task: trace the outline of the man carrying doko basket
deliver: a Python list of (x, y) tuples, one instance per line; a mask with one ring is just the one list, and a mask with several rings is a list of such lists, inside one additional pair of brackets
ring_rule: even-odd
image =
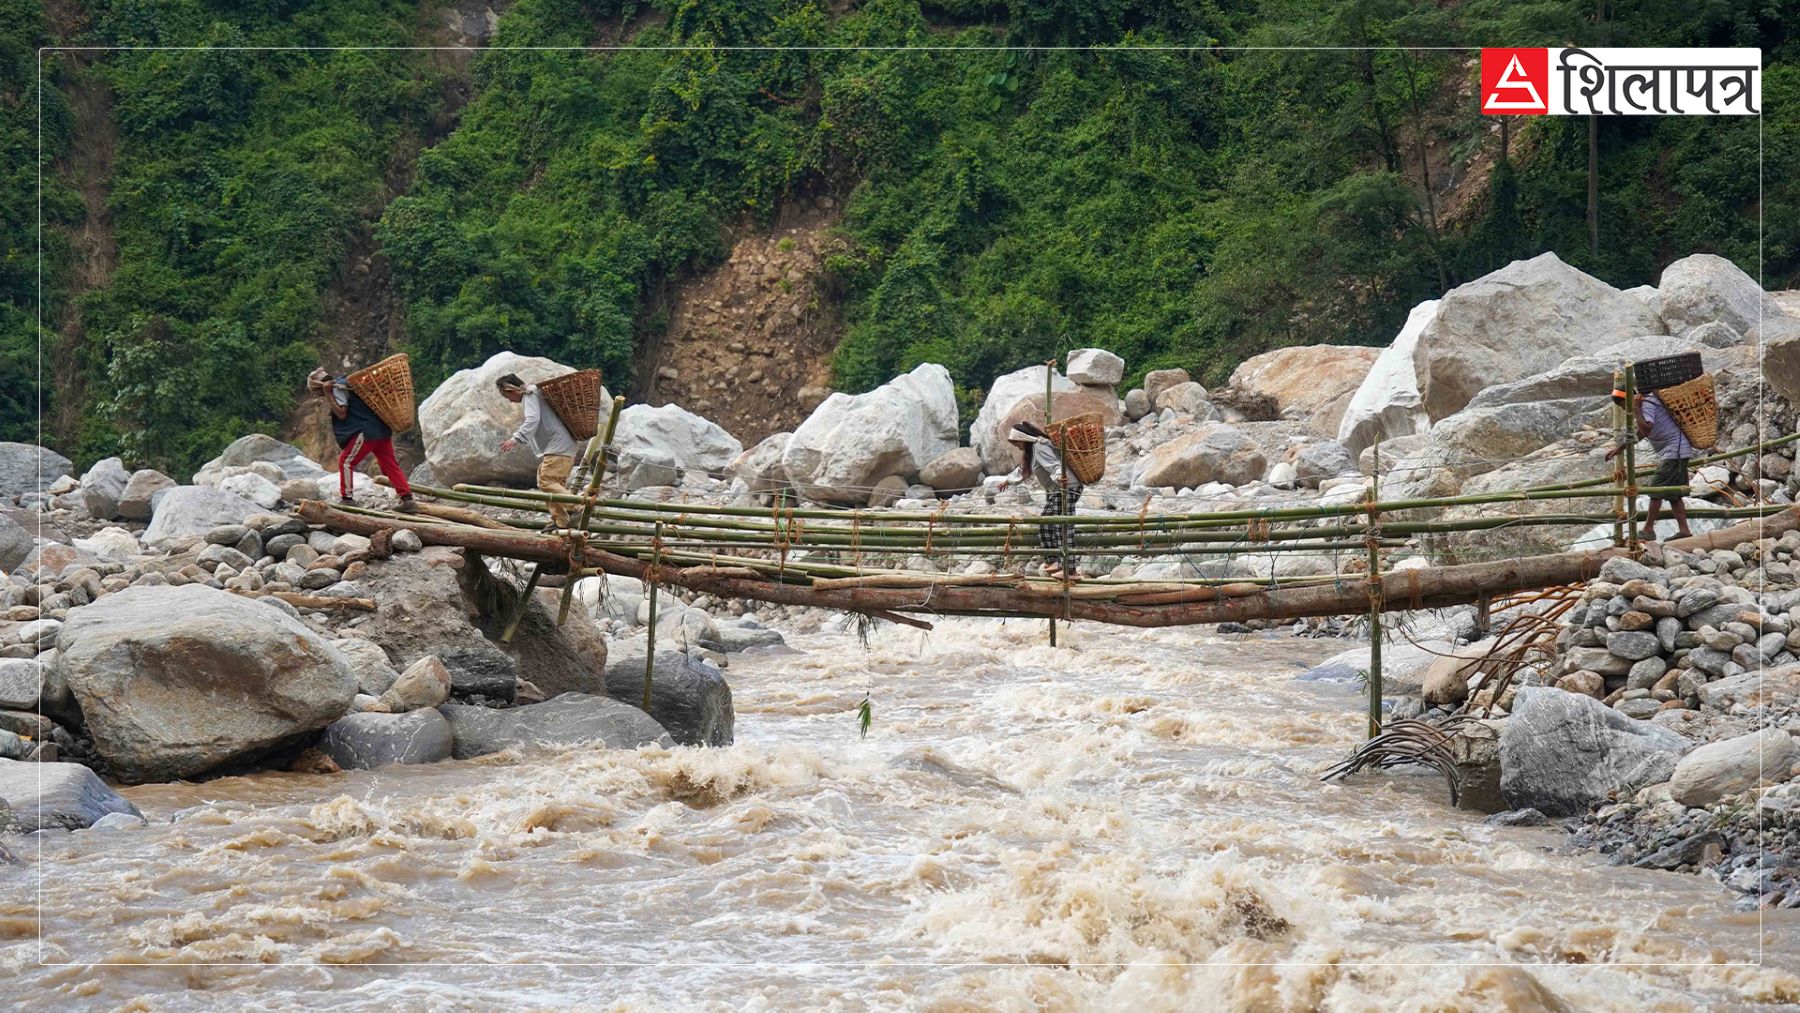
[[(577, 448), (576, 442), (564, 422), (547, 403), (536, 384), (527, 385), (517, 374), (507, 374), (496, 380), (496, 387), (506, 400), (523, 405), (523, 422), (498, 448), (507, 453), (522, 443), (529, 446), (538, 457), (537, 486), (540, 491), (569, 495), (566, 482), (571, 472)], [(553, 524), (559, 528), (568, 528), (570, 512), (568, 504), (552, 502), (548, 505)]]
[(365, 457), (372, 455), (400, 498), (400, 512), (413, 513), (417, 509), (405, 474), (395, 456), (391, 429), (366, 401), (351, 388), (346, 377), (334, 376), (322, 367), (313, 371), (307, 378), (308, 391), (317, 396), (329, 399), (333, 435), (341, 450), (337, 466), (341, 503), (353, 505), (354, 478), (356, 469)]

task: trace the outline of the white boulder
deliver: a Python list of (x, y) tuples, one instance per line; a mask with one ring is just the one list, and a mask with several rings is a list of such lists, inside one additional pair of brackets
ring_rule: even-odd
[(142, 548), (136, 536), (129, 530), (122, 527), (110, 526), (102, 529), (89, 538), (76, 538), (73, 543), (76, 548), (103, 560), (126, 563), (141, 553)]
[[(504, 454), (497, 448), (520, 424), (523, 409), (503, 398), (494, 386), (496, 379), (511, 372), (530, 384), (570, 373), (573, 369), (546, 358), (524, 356), (502, 351), (475, 368), (457, 371), (427, 397), (418, 410), (418, 424), (432, 474), (440, 484), (473, 483), (533, 484), (538, 461), (529, 447), (520, 446)], [(601, 403), (610, 403), (610, 394), (601, 390)]]
[(218, 481), (217, 486), (221, 491), (234, 494), (249, 500), (266, 509), (274, 509), (281, 501), (280, 486), (263, 475), (253, 472), (241, 472)]
[(1425, 432), (1431, 423), (1424, 410), (1414, 362), (1419, 337), (1435, 318), (1440, 304), (1439, 300), (1428, 300), (1414, 307), (1401, 331), (1390, 346), (1378, 353), (1367, 374), (1346, 405), (1338, 427), (1338, 440), (1355, 453), (1378, 442)]
[(765, 438), (753, 447), (743, 451), (732, 461), (729, 469), (733, 476), (743, 481), (751, 494), (772, 494), (787, 487), (788, 481), (782, 457), (792, 433), (780, 432)]
[(727, 471), (744, 448), (739, 441), (714, 422), (674, 404), (655, 406), (640, 404), (623, 409), (613, 443), (621, 455), (619, 463), (622, 469), (630, 470), (640, 458), (648, 458), (660, 466), (671, 466), (683, 470), (698, 470), (715, 474)]
[[(970, 428), (970, 445), (980, 452), (984, 464), (990, 473), (1003, 474), (1011, 470), (1014, 464), (1012, 449), (1005, 443), (1005, 431), (1000, 427), (1020, 403), (1034, 397), (1040, 410), (1044, 401), (1047, 367), (1040, 365), (1020, 369), (996, 378), (990, 385), (982, 406)], [(1078, 385), (1060, 373), (1050, 370), (1052, 391), (1073, 393), (1081, 390)]]
[(913, 482), (923, 465), (957, 446), (958, 414), (953, 382), (946, 368), (928, 362), (874, 390), (857, 395), (834, 392), (796, 429), (783, 452), (782, 463), (790, 481), (801, 494), (815, 500), (857, 505), (867, 503), (870, 489), (884, 478), (896, 475)]
[(1067, 377), (1074, 383), (1085, 386), (1114, 387), (1122, 380), (1125, 362), (1122, 358), (1106, 350), (1093, 348), (1070, 350), (1066, 359)]
[(1659, 282), (1660, 314), (1671, 334), (1684, 335), (1696, 328), (1712, 322), (1723, 323), (1741, 335), (1747, 333), (1769, 315), (1783, 315), (1778, 303), (1731, 260), (1712, 254), (1694, 254), (1671, 263), (1664, 271)]
[(1564, 263), (1551, 252), (1507, 266), (1446, 293), (1430, 323), (1421, 331), (1414, 352), (1414, 369), (1426, 414), (1435, 422), (1462, 409), (1486, 387), (1527, 377), (1551, 368), (1570, 357), (1636, 335), (1663, 333), (1665, 324), (1640, 301)]

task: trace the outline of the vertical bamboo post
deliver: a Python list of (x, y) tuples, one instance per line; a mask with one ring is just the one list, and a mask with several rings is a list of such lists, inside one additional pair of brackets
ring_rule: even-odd
[(1628, 416), (1628, 439), (1623, 456), (1625, 460), (1627, 512), (1628, 546), (1633, 552), (1640, 548), (1640, 534), (1638, 524), (1638, 478), (1635, 465), (1635, 448), (1638, 438), (1635, 369), (1628, 365), (1624, 370), (1626, 400)]
[(1370, 648), (1368, 703), (1368, 734), (1371, 739), (1379, 734), (1382, 722), (1382, 674), (1383, 608), (1379, 550), (1379, 511), (1374, 508), (1378, 500), (1380, 444), (1377, 439), (1374, 452), (1375, 468), (1368, 489), (1368, 510), (1365, 543), (1367, 548)]
[[(1613, 454), (1613, 488), (1618, 489), (1618, 494), (1613, 499), (1613, 548), (1625, 549), (1625, 446), (1638, 440), (1638, 424), (1631, 411), (1631, 400), (1628, 393), (1624, 405), (1613, 405), (1613, 426), (1618, 432), (1618, 453)], [(1613, 371), (1613, 390), (1625, 390), (1625, 370)]]
[[(1045, 363), (1046, 369), (1044, 414), (1046, 431), (1053, 420), (1053, 390), (1054, 369), (1057, 360), (1053, 357)], [(1057, 646), (1057, 620), (1053, 617), (1048, 620), (1049, 642), (1052, 647)], [(1031, 467), (1028, 459), (1025, 469), (1026, 473), (1025, 478), (1029, 480)], [(1066, 583), (1066, 566), (1063, 576)], [(1066, 564), (1066, 549), (1063, 557)]]
[[(588, 527), (594, 504), (592, 499), (598, 492), (602, 484), (608, 461), (608, 451), (614, 438), (619, 417), (625, 400), (624, 396), (616, 396), (613, 400), (610, 416), (603, 435), (597, 445), (591, 444), (587, 456), (592, 465), (584, 491), (590, 500), (584, 505), (577, 528), (585, 548)], [(576, 574), (571, 573), (562, 593), (559, 607), (558, 624), (565, 622), (572, 602), (574, 587), (577, 582)], [(585, 551), (576, 561), (577, 565), (585, 565)]]
[(501, 642), (509, 643), (517, 629), (528, 606), (532, 595), (539, 582), (544, 565), (540, 563), (534, 566), (523, 591), (515, 604), (511, 615), (501, 637)]
[(652, 685), (654, 668), (657, 596), (658, 583), (656, 578), (661, 559), (663, 524), (659, 520), (656, 524), (652, 544), (652, 555), (648, 601), (648, 617), (646, 655), (643, 689), (642, 709), (648, 714), (652, 706)]

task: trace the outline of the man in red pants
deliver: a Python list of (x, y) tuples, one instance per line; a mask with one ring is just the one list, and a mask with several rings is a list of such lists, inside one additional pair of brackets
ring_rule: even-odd
[(394, 454), (391, 430), (362, 398), (349, 388), (345, 377), (334, 377), (321, 367), (308, 376), (308, 388), (316, 395), (329, 399), (334, 437), (341, 448), (338, 469), (341, 503), (353, 505), (354, 473), (361, 461), (371, 454), (400, 497), (400, 512), (412, 513), (417, 510), (407, 479)]

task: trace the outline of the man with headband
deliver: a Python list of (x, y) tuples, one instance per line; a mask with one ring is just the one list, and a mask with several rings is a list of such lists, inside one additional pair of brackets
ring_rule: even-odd
[[(536, 385), (528, 385), (515, 374), (507, 374), (496, 380), (496, 387), (506, 400), (523, 406), (523, 423), (498, 448), (507, 453), (521, 444), (529, 446), (538, 457), (537, 486), (540, 491), (569, 495), (566, 483), (572, 469), (577, 448), (575, 441), (565, 425), (543, 398)], [(553, 524), (559, 528), (568, 528), (570, 513), (567, 503), (551, 502), (549, 508)]]

